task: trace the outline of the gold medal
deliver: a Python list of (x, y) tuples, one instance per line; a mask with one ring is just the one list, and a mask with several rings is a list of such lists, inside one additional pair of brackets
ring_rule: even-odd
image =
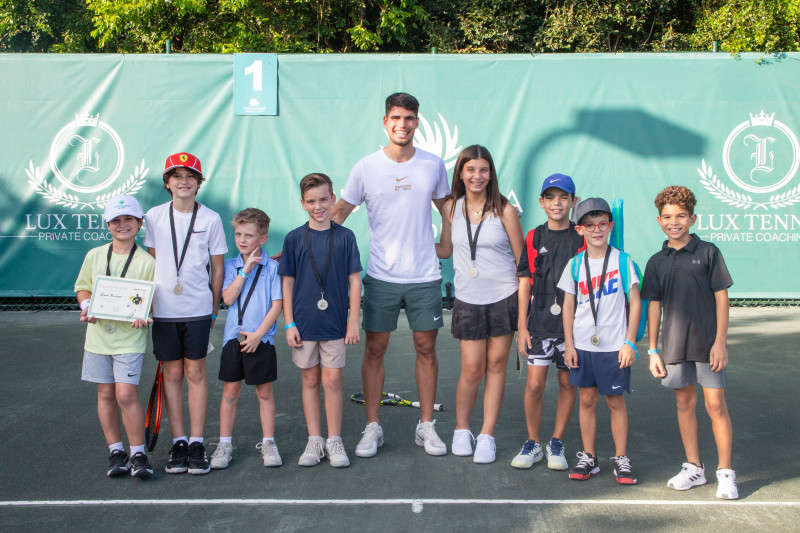
[(175, 286), (173, 292), (175, 293), (174, 294), (178, 295), (182, 294), (183, 290), (183, 289), (182, 285), (178, 282)]
[(105, 330), (108, 334), (112, 334), (116, 331), (116, 327), (114, 323), (110, 321), (105, 325)]
[(595, 334), (590, 338), (591, 342), (594, 346), (598, 346), (600, 344), (601, 340), (599, 336)]

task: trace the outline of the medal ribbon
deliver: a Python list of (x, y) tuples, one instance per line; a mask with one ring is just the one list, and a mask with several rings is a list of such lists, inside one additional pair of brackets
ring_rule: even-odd
[(469, 215), (466, 204), (466, 198), (464, 201), (465, 217), (466, 227), (470, 249), (471, 259), (474, 264), (476, 257), (478, 236), (480, 231), (483, 220), (483, 214), (485, 214), (489, 202), (485, 202), (483, 207), (481, 219), (479, 222), (475, 233), (474, 240), (473, 239), (471, 228), (471, 224), (469, 220)]
[[(124, 278), (132, 261), (135, 252), (137, 248), (135, 241), (131, 250), (128, 255), (127, 259), (124, 265), (122, 272), (119, 277)], [(110, 267), (110, 263), (112, 256), (112, 251), (113, 245), (109, 245), (107, 256), (107, 262), (106, 275), (111, 277)]]
[(243, 315), (249, 303), (251, 297), (257, 284), (261, 272), (264, 265), (260, 263), (256, 271), (255, 276), (253, 280), (248, 293), (242, 306), (241, 299), (241, 291), (237, 301), (238, 321), (238, 325), (239, 331), (241, 331), (243, 319)]
[(602, 271), (599, 283), (600, 290), (598, 295), (596, 305), (594, 298), (594, 290), (592, 286), (592, 279), (589, 266), (589, 262), (588, 251), (584, 251), (585, 268), (587, 280), (587, 284), (589, 295), (590, 306), (594, 320), (595, 332), (597, 329), (597, 316), (599, 309), (600, 298), (602, 296), (606, 273), (612, 247), (608, 246), (605, 254)]
[(176, 277), (179, 277), (179, 272), (185, 257), (194, 227), (199, 206), (199, 205), (196, 201), (194, 204), (191, 220), (181, 254), (180, 259), (178, 258), (177, 243), (177, 238), (176, 234), (172, 201), (169, 207), (169, 215), (171, 232), (174, 257), (176, 268)]
[(323, 277), (320, 276), (313, 254), (310, 242), (310, 236), (309, 223), (305, 223), (305, 231), (304, 235), (309, 257), (309, 261), (316, 279), (320, 287), (322, 296), (324, 299), (324, 290), (325, 284), (331, 263), (334, 244), (334, 233), (335, 225), (331, 220), (329, 249), (324, 272)]

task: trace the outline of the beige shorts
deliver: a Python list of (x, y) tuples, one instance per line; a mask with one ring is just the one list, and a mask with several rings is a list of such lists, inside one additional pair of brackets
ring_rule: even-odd
[(343, 368), (345, 365), (346, 355), (346, 351), (344, 339), (340, 339), (325, 341), (303, 341), (301, 348), (292, 348), (292, 360), (299, 368), (304, 369), (311, 368), (321, 363), (324, 366), (330, 368)]

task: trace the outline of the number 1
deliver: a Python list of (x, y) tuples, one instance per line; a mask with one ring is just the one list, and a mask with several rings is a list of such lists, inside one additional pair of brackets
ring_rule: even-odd
[(245, 68), (244, 72), (246, 76), (253, 74), (253, 91), (262, 91), (262, 60), (256, 60), (249, 66)]

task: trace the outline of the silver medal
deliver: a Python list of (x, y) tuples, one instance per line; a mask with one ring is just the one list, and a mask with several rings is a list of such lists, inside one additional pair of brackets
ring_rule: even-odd
[(318, 309), (322, 311), (326, 310), (328, 307), (328, 301), (323, 298), (325, 297), (321, 297), (317, 304)]
[(559, 315), (561, 312), (561, 306), (560, 306), (556, 303), (555, 303), (551, 305), (550, 310), (551, 314), (554, 315)]
[(469, 273), (468, 273), (471, 278), (476, 278), (478, 275), (478, 271), (474, 266), (470, 268)]
[(242, 334), (244, 333), (239, 333), (237, 336), (237, 341), (241, 343), (242, 343), (246, 341), (246, 335)]
[(183, 288), (179, 281), (175, 286), (173, 292), (175, 293), (174, 294), (178, 295), (182, 294), (183, 290)]
[(600, 344), (601, 340), (599, 336), (595, 334), (590, 338), (591, 342), (594, 346), (598, 346)]
[(116, 331), (116, 327), (114, 323), (109, 321), (105, 326), (105, 330), (108, 334), (112, 334)]

